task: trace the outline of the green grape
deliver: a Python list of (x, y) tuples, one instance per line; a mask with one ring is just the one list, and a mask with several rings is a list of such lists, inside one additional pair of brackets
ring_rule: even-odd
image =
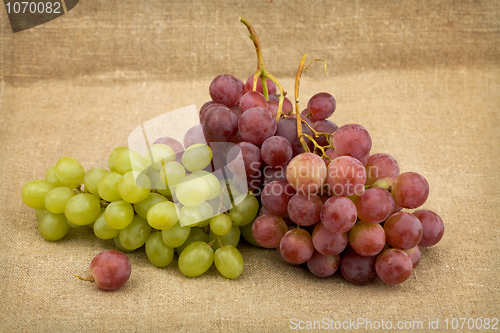
[(38, 225), (38, 230), (41, 235), (47, 240), (52, 241), (56, 241), (62, 238), (66, 235), (70, 228), (66, 221), (66, 217), (62, 214), (54, 214), (49, 211), (45, 211), (41, 216)]
[(195, 227), (190, 229), (190, 233), (188, 237), (184, 243), (180, 246), (176, 248), (176, 251), (179, 256), (187, 246), (192, 243), (196, 241), (201, 241), (206, 243), (209, 241), (209, 237), (201, 228)]
[(124, 247), (121, 243), (119, 239), (119, 235), (118, 235), (113, 238), (113, 240), (114, 244), (117, 249), (122, 252), (132, 252), (135, 250), (131, 250)]
[(133, 205), (135, 210), (137, 214), (143, 218), (147, 219), (147, 214), (150, 208), (157, 203), (167, 201), (167, 200), (163, 195), (156, 193), (150, 193), (147, 198), (140, 202)]
[(181, 164), (175, 161), (172, 161), (167, 163), (161, 168), (159, 176), (165, 186), (171, 187), (176, 185), (184, 178), (186, 174), (185, 169)]
[(201, 221), (196, 225), (199, 227), (204, 227), (209, 225), (211, 219), (214, 215), (214, 211), (212, 207), (209, 203), (205, 201), (196, 207), (199, 211), (201, 215)]
[(210, 188), (208, 182), (201, 177), (192, 174), (183, 178), (180, 182), (176, 187), (175, 192), (176, 197), (184, 206), (195, 207), (199, 205), (208, 198), (210, 192)]
[(205, 144), (195, 144), (188, 147), (184, 152), (182, 156), (182, 163), (187, 170), (193, 172), (204, 169), (206, 167), (210, 164), (212, 157), (212, 152), (209, 146)]
[[(231, 229), (227, 234), (222, 236), (218, 236), (215, 234), (214, 234), (212, 230), (210, 230), (209, 235), (209, 241), (212, 245), (212, 247), (214, 251), (218, 248), (225, 245), (231, 245), (235, 247), (237, 247), (238, 244), (240, 239), (241, 232), (238, 226), (234, 225), (233, 225)], [(217, 238), (218, 237), (218, 240), (216, 240)]]
[(36, 179), (38, 180), (32, 180), (26, 183), (23, 187), (21, 191), (21, 196), (24, 203), (28, 206), (35, 209), (44, 210), (46, 209), (44, 202), (46, 194), (50, 191), (56, 187), (53, 184), (45, 180)]
[(220, 214), (211, 218), (210, 223), (210, 230), (215, 234), (221, 236), (226, 235), (231, 230), (233, 223), (231, 219), (228, 215), (224, 214)]
[(139, 172), (143, 171), (149, 166), (147, 162), (142, 155), (134, 151), (129, 149), (125, 150), (121, 150), (117, 152), (114, 158), (114, 165), (118, 172), (123, 175), (132, 171)]
[(84, 180), (85, 190), (99, 198), (101, 198), (98, 191), (98, 185), (99, 181), (103, 175), (104, 175), (110, 172), (109, 171), (101, 168), (94, 168), (87, 171), (84, 176)]
[(183, 206), (180, 210), (179, 221), (180, 225), (184, 227), (189, 226), (191, 227), (197, 225), (201, 220), (202, 222), (202, 216), (200, 211), (197, 207), (193, 207)]
[(50, 167), (49, 168), (45, 174), (45, 180), (49, 182), (58, 187), (60, 187), (61, 186), (58, 181), (56, 176), (55, 171), (56, 166), (54, 165)]
[(76, 195), (70, 188), (66, 187), (57, 187), (48, 192), (45, 197), (44, 202), (46, 209), (55, 214), (61, 214), (65, 212), (65, 208), (66, 204), (70, 198)]
[[(73, 229), (75, 229), (80, 227), (82, 226), (78, 225), (72, 223), (66, 219), (66, 221), (69, 227)], [(94, 223), (92, 223), (86, 226), (92, 225), (93, 227)]]
[(220, 196), (221, 189), (221, 185), (217, 177), (213, 174), (204, 170), (199, 170), (195, 172), (193, 172), (193, 174), (201, 177), (205, 180), (206, 180), (209, 185), (210, 191), (209, 195), (206, 200), (210, 200), (216, 198)]
[(154, 144), (149, 147), (144, 155), (146, 162), (153, 168), (159, 170), (167, 163), (176, 159), (175, 151), (169, 146), (164, 144)]
[(173, 192), (175, 192), (175, 187), (172, 187), (166, 186), (161, 177), (159, 177), (155, 180), (154, 187), (155, 189), (161, 194), (167, 197), (172, 197)]
[(74, 188), (80, 186), (84, 181), (84, 176), (85, 172), (83, 168), (79, 162), (75, 159), (68, 156), (66, 156), (59, 159), (55, 166), (55, 174), (58, 181), (61, 186), (66, 186), (70, 188)]
[(118, 183), (122, 176), (122, 175), (116, 172), (110, 172), (105, 174), (99, 179), (98, 184), (98, 193), (101, 198), (105, 200), (110, 202), (117, 201), (122, 199), (118, 191)]
[(108, 166), (110, 171), (113, 172), (118, 172), (118, 171), (115, 165), (115, 158), (118, 153), (122, 151), (127, 151), (129, 150), (128, 147), (120, 146), (115, 148), (111, 151), (111, 152), (108, 159)]
[(134, 217), (134, 212), (133, 208), (131, 204), (123, 200), (117, 201), (111, 203), (106, 207), (105, 212), (105, 220), (108, 226), (114, 229), (120, 230), (128, 226), (132, 221)]
[(125, 174), (121, 178), (118, 183), (118, 191), (121, 197), (126, 201), (130, 203), (137, 203), (142, 201), (146, 199), (150, 192), (151, 186), (151, 182), (147, 176), (136, 171), (132, 171)]
[(233, 221), (235, 225), (243, 226), (249, 223), (254, 220), (257, 215), (259, 211), (259, 203), (256, 197), (252, 195), (247, 193), (248, 194), (242, 194), (235, 198), (234, 203), (234, 207), (229, 211), (229, 215)]
[(46, 210), (39, 209), (35, 209), (35, 215), (37, 219), (38, 220), (39, 220), (41, 216), (45, 211)]
[(165, 267), (169, 265), (173, 259), (174, 249), (166, 245), (163, 240), (161, 232), (152, 232), (148, 237), (145, 244), (145, 251), (148, 258), (152, 264), (158, 267)]
[(134, 250), (144, 245), (147, 238), (151, 232), (152, 228), (151, 227), (146, 220), (141, 217), (136, 215), (128, 226), (120, 231), (119, 236), (120, 243), (127, 249)]
[(74, 196), (67, 201), (65, 209), (65, 214), (67, 219), (72, 223), (76, 225), (85, 225), (93, 223), (96, 220), (100, 213), (101, 209), (99, 201), (96, 197), (90, 194), (86, 193), (82, 193)]
[(250, 223), (240, 227), (241, 234), (246, 241), (253, 245), (257, 247), (262, 247), (261, 245), (256, 242), (253, 236), (252, 231), (252, 227), (255, 220)]
[(195, 277), (200, 275), (206, 272), (212, 265), (214, 258), (214, 252), (212, 248), (206, 243), (201, 241), (195, 241), (187, 246), (182, 252), (179, 257), (178, 264), (179, 270), (186, 276), (191, 277)]
[(174, 248), (182, 246), (189, 236), (191, 231), (191, 227), (181, 227), (180, 223), (176, 223), (172, 228), (162, 230), (162, 237), (165, 244), (170, 247)]
[(215, 251), (214, 260), (215, 265), (220, 274), (227, 278), (233, 279), (239, 277), (243, 271), (244, 267), (243, 257), (237, 248), (231, 245), (224, 245), (223, 247), (219, 248)]
[(100, 239), (106, 240), (111, 239), (118, 235), (120, 231), (121, 230), (111, 228), (106, 222), (105, 217), (105, 212), (102, 212), (96, 220), (93, 226), (93, 230), (96, 236)]
[(150, 208), (147, 214), (147, 220), (150, 226), (156, 229), (161, 230), (168, 229), (174, 226), (179, 220), (179, 215), (180, 215), (178, 207), (174, 203), (170, 201), (164, 201), (157, 203)]

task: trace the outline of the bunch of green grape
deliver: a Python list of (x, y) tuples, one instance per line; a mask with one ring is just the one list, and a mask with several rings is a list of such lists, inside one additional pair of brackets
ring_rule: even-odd
[(207, 144), (195, 144), (188, 147), (179, 157), (169, 145), (158, 143), (150, 146), (144, 156), (126, 147), (117, 147), (111, 153), (108, 160), (109, 170), (98, 168), (91, 169), (86, 172), (79, 162), (71, 157), (63, 157), (47, 170), (45, 178), (30, 181), (23, 186), (21, 193), (24, 203), (35, 210), (39, 233), (48, 241), (56, 241), (64, 237), (70, 229), (86, 225), (92, 228), (97, 237), (104, 240), (113, 239), (116, 248), (124, 252), (130, 252), (144, 246), (147, 257), (155, 266), (166, 267), (171, 263), (175, 252), (179, 255), (178, 264), (180, 270), (185, 276), (193, 277), (203, 274), (215, 263), (217, 270), (226, 278), (236, 278), (242, 273), (244, 265), (242, 256), (237, 248), (241, 234), (255, 245), (251, 232), (251, 226), (259, 210), (259, 201), (248, 192), (240, 193), (230, 179), (218, 177), (213, 173), (204, 170), (212, 161), (212, 150)]

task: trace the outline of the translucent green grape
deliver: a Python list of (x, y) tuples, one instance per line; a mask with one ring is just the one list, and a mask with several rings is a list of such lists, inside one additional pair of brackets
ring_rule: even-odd
[(110, 172), (109, 171), (104, 169), (98, 168), (94, 168), (87, 171), (84, 176), (84, 180), (85, 190), (90, 193), (98, 197), (99, 198), (101, 198), (98, 191), (98, 185), (99, 181), (103, 175), (104, 175)]
[(211, 219), (214, 215), (214, 211), (212, 207), (209, 203), (205, 201), (199, 205), (197, 207), (201, 215), (201, 221), (196, 225), (199, 227), (204, 227), (209, 225)]
[(118, 182), (118, 191), (121, 197), (126, 201), (130, 203), (137, 203), (142, 201), (146, 199), (150, 193), (151, 185), (149, 178), (145, 175), (135, 171), (131, 171), (123, 175), (121, 179)]
[(120, 230), (111, 228), (106, 222), (105, 217), (105, 212), (102, 212), (96, 220), (93, 226), (93, 229), (96, 236), (100, 239), (106, 240), (111, 239), (118, 235), (120, 232)]
[(44, 202), (46, 209), (55, 214), (61, 214), (65, 212), (66, 204), (70, 198), (72, 198), (75, 194), (70, 188), (66, 187), (58, 187), (53, 189), (46, 194)]
[(120, 231), (119, 235), (119, 239), (122, 246), (130, 250), (134, 250), (140, 247), (145, 244), (147, 238), (151, 232), (152, 228), (151, 227), (146, 220), (136, 215), (128, 226)]
[(45, 211), (41, 216), (38, 225), (38, 230), (41, 235), (47, 240), (52, 241), (56, 241), (62, 238), (66, 235), (70, 228), (66, 221), (66, 218), (64, 214), (54, 214), (49, 211)]
[(101, 198), (105, 200), (110, 202), (114, 201), (123, 200), (118, 191), (118, 183), (122, 176), (122, 175), (116, 172), (110, 172), (105, 174), (99, 179), (98, 184), (98, 193)]
[(75, 159), (68, 156), (66, 156), (59, 159), (55, 166), (55, 173), (57, 180), (61, 186), (66, 186), (70, 188), (74, 188), (80, 186), (84, 181), (84, 176), (85, 172), (83, 168), (79, 162)]
[[(66, 221), (66, 222), (70, 228), (75, 229), (80, 227), (82, 226), (74, 224), (67, 220)], [(86, 226), (92, 226), (93, 228), (94, 223), (92, 223)]]
[(212, 248), (206, 243), (201, 241), (195, 241), (187, 246), (182, 252), (179, 257), (178, 263), (179, 269), (185, 276), (191, 277), (195, 277), (200, 275), (204, 273), (212, 266), (214, 258), (214, 252)]
[(167, 201), (164, 201), (157, 203), (150, 208), (147, 214), (147, 220), (150, 226), (156, 229), (161, 230), (168, 229), (172, 227), (179, 221), (179, 217), (180, 213), (177, 207), (173, 202)]
[(194, 207), (199, 206), (204, 200), (205, 202), (210, 194), (210, 187), (207, 181), (201, 177), (193, 174), (191, 174), (183, 178), (176, 187), (175, 191), (175, 195), (179, 202), (185, 206)]
[(187, 170), (193, 172), (204, 169), (206, 167), (210, 164), (212, 157), (212, 152), (209, 146), (205, 144), (195, 144), (188, 147), (184, 152), (182, 156), (182, 163)]
[(94, 196), (90, 194), (86, 193), (82, 193), (74, 196), (67, 201), (65, 209), (65, 213), (67, 220), (76, 225), (86, 225), (94, 222), (100, 214), (101, 210), (100, 204), (98, 199)]
[(243, 271), (244, 267), (243, 257), (237, 248), (231, 245), (224, 245), (223, 247), (219, 248), (215, 251), (214, 260), (215, 265), (220, 274), (227, 278), (233, 279), (239, 277)]
[(199, 170), (195, 172), (192, 173), (195, 175), (202, 177), (209, 184), (210, 192), (206, 200), (209, 200), (220, 197), (221, 186), (218, 178), (213, 174), (204, 170)]
[(150, 208), (157, 203), (167, 201), (167, 200), (163, 195), (156, 193), (150, 193), (147, 198), (140, 202), (133, 205), (135, 210), (137, 214), (143, 218), (147, 219), (147, 214)]
[(145, 244), (145, 251), (147, 256), (150, 261), (154, 265), (158, 267), (165, 267), (169, 265), (173, 259), (174, 249), (166, 245), (163, 240), (161, 232), (152, 232), (148, 237)]
[(242, 194), (235, 198), (234, 203), (234, 207), (229, 211), (229, 215), (233, 221), (235, 225), (243, 226), (249, 223), (254, 220), (257, 215), (259, 211), (259, 203), (256, 197), (252, 195), (247, 193), (248, 194)]
[[(219, 236), (215, 234), (210, 229), (209, 236), (209, 241), (212, 245), (212, 247), (214, 251), (218, 248), (225, 245), (231, 245), (235, 247), (237, 247), (238, 244), (240, 239), (241, 233), (241, 232), (238, 226), (234, 225), (233, 225), (231, 229), (226, 235), (220, 236)], [(217, 238), (218, 236), (218, 240), (216, 240)]]
[(24, 203), (28, 206), (32, 208), (41, 210), (45, 210), (46, 208), (44, 203), (46, 194), (50, 191), (56, 187), (53, 184), (45, 180), (38, 179), (36, 180), (32, 180), (26, 183), (23, 187), (21, 191), (21, 196)]
[(119, 173), (123, 175), (132, 171), (140, 172), (146, 169), (149, 165), (142, 155), (136, 152), (129, 149), (125, 150), (122, 149), (117, 152), (114, 158), (114, 166)]
[(114, 244), (117, 249), (123, 252), (132, 252), (135, 250), (131, 250), (124, 247), (121, 243), (119, 239), (119, 235), (118, 235), (113, 238), (113, 240)]
[(176, 161), (172, 161), (167, 163), (161, 168), (159, 176), (161, 178), (163, 185), (171, 187), (177, 185), (185, 176), (186, 174), (184, 166)]
[(129, 150), (128, 147), (120, 146), (115, 148), (111, 151), (111, 152), (108, 159), (108, 166), (110, 171), (113, 172), (118, 172), (118, 170), (115, 165), (115, 158), (118, 153), (122, 151), (127, 151)]
[(58, 181), (56, 176), (55, 171), (56, 166), (54, 165), (50, 167), (49, 167), (46, 172), (45, 175), (45, 180), (49, 182), (58, 187), (62, 186), (61, 185)]
[(163, 144), (154, 144), (149, 147), (144, 155), (146, 162), (153, 168), (159, 170), (161, 169), (163, 165), (171, 161), (174, 161), (176, 157), (174, 150), (170, 146)]
[(45, 211), (46, 210), (36, 209), (35, 210), (35, 215), (37, 219), (38, 220), (39, 220), (41, 216)]
[(176, 248), (176, 251), (179, 256), (185, 248), (190, 244), (196, 241), (201, 241), (206, 243), (209, 241), (209, 237), (201, 228), (196, 227), (192, 228), (191, 228), (189, 236), (185, 242), (180, 246)]
[(128, 226), (132, 221), (134, 217), (134, 212), (133, 208), (131, 204), (123, 200), (117, 201), (111, 203), (106, 207), (105, 212), (105, 220), (108, 226), (114, 229), (120, 230)]
[(210, 230), (215, 234), (221, 236), (226, 235), (231, 230), (233, 223), (233, 222), (229, 216), (225, 214), (220, 214), (211, 218), (210, 223)]
[(200, 211), (197, 207), (193, 207), (183, 206), (180, 210), (180, 214), (179, 219), (180, 225), (184, 227), (187, 226), (193, 226), (197, 225), (201, 220), (202, 222), (202, 216)]
[(170, 247), (175, 248), (182, 246), (189, 236), (191, 231), (191, 227), (183, 227), (177, 222), (174, 226), (168, 229), (162, 230), (162, 237), (165, 244)]

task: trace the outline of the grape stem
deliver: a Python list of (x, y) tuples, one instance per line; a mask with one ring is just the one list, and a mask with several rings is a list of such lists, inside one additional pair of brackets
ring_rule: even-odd
[(75, 274), (74, 276), (81, 280), (86, 281), (88, 281), (92, 283), (95, 281), (92, 275), (90, 275), (86, 277), (81, 277)]
[(240, 22), (244, 24), (247, 28), (249, 32), (249, 37), (254, 44), (256, 50), (257, 60), (257, 70), (254, 75), (253, 82), (253, 91), (256, 91), (258, 78), (260, 77), (263, 90), (263, 94), (267, 101), (269, 101), (269, 96), (267, 84), (267, 78), (274, 82), (280, 91), (278, 110), (276, 117), (276, 121), (278, 122), (282, 114), (283, 114), (282, 109), (283, 104), (286, 93), (282, 86), (276, 78), (268, 72), (265, 65), (260, 42), (258, 36), (253, 28), (249, 22), (244, 19), (245, 18), (240, 17)]
[(325, 148), (331, 148), (331, 143), (328, 147), (323, 147), (317, 143), (315, 139), (310, 135), (303, 133), (302, 128), (302, 123), (306, 124), (313, 134), (316, 139), (321, 135), (327, 138), (334, 136), (331, 133), (319, 132), (315, 130), (311, 125), (302, 119), (299, 109), (299, 91), (300, 81), (302, 74), (303, 70), (309, 68), (313, 62), (318, 61), (323, 61), (325, 66), (325, 72), (327, 71), (326, 66), (326, 61), (323, 59), (315, 59), (310, 62), (306, 67), (305, 63), (307, 55), (308, 54), (304, 54), (300, 62), (297, 72), (295, 80), (294, 94), (295, 102), (295, 110), (297, 125), (297, 134), (300, 142), (305, 152), (311, 152), (304, 138), (309, 139), (314, 145), (314, 150), (319, 149), (322, 153), (322, 158), (326, 158), (331, 161), (330, 157), (325, 154)]

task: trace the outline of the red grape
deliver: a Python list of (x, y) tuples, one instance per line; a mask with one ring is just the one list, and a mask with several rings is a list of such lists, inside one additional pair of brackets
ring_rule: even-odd
[(407, 212), (399, 212), (391, 215), (384, 223), (384, 230), (386, 235), (387, 243), (395, 248), (402, 249), (408, 249), (412, 248), (418, 244), (422, 237), (422, 225), (416, 216)]
[[(271, 80), (267, 78), (266, 81), (267, 86), (269, 95), (275, 94), (277, 90), (276, 84)], [(254, 75), (251, 75), (247, 80), (245, 83), (244, 88), (245, 93), (248, 92), (253, 91), (253, 85)], [(256, 91), (262, 94), (263, 94), (263, 90), (261, 81), (260, 76), (257, 80), (257, 84)]]
[(307, 262), (312, 256), (314, 252), (314, 247), (312, 241), (311, 235), (304, 229), (295, 228), (288, 231), (282, 238), (280, 242), (280, 249), (281, 253), (285, 260), (293, 264), (298, 265)]
[(360, 285), (369, 283), (376, 275), (375, 264), (377, 256), (362, 256), (358, 254), (349, 247), (342, 254), (341, 262), (340, 267), (340, 271), (343, 277), (351, 283)]
[(312, 239), (314, 247), (317, 251), (324, 255), (335, 255), (340, 254), (344, 250), (347, 245), (348, 241), (348, 237), (347, 233), (334, 233), (325, 228), (321, 222), (316, 225), (313, 231), (312, 235)]
[(220, 142), (225, 142), (229, 141), (235, 137), (238, 131), (238, 120), (237, 116), (226, 107), (217, 107), (208, 112), (204, 120), (203, 125), (203, 131), (211, 141)]
[(270, 214), (266, 214), (258, 217), (254, 222), (252, 226), (252, 234), (256, 242), (263, 247), (268, 248), (274, 248), (279, 246), (282, 238), (288, 230), (288, 228), (282, 217)]
[(239, 119), (238, 124), (241, 135), (245, 140), (256, 145), (260, 145), (268, 138), (275, 135), (277, 127), (276, 121), (273, 117), (271, 112), (266, 109), (259, 107), (251, 108), (245, 111)]
[(355, 199), (354, 202), (357, 210), (358, 218), (363, 221), (369, 223), (379, 223), (387, 219), (394, 209), (394, 201), (390, 192), (382, 188), (374, 187), (366, 190)]
[(397, 161), (391, 155), (387, 154), (377, 153), (379, 154), (374, 154), (369, 157), (367, 162), (365, 165), (367, 176), (366, 185), (371, 185), (375, 183), (378, 179), (383, 179), (385, 178), (393, 180), (399, 175), (400, 171), (399, 165)]
[(354, 203), (346, 197), (336, 196), (337, 197), (332, 197), (326, 200), (322, 207), (320, 217), (322, 222), (326, 229), (338, 233), (346, 232), (352, 228), (356, 222), (357, 218), (357, 212)]
[(299, 225), (303, 226), (307, 226), (316, 224), (319, 220), (322, 206), (322, 201), (317, 195), (313, 194), (294, 194), (288, 203), (287, 211), (290, 218), (293, 222)]
[(128, 281), (131, 273), (131, 265), (127, 256), (123, 253), (117, 250), (107, 250), (100, 253), (94, 257), (90, 264), (90, 276), (87, 278), (79, 278), (83, 280), (94, 282), (95, 285), (101, 289), (110, 291), (118, 289)]
[(320, 190), (326, 178), (327, 170), (325, 163), (319, 156), (312, 153), (302, 153), (293, 158), (289, 163), (287, 168), (286, 175), (288, 181), (295, 190), (300, 193), (315, 193)]
[(402, 250), (409, 256), (412, 261), (413, 268), (415, 268), (419, 263), (421, 259), (421, 251), (419, 246), (418, 245), (410, 249)]
[(363, 192), (366, 178), (366, 171), (362, 164), (355, 158), (348, 156), (340, 156), (331, 161), (328, 166), (327, 181), (330, 193), (339, 196), (351, 196), (355, 194), (359, 194)]
[(262, 160), (268, 165), (272, 167), (286, 166), (292, 157), (293, 152), (291, 143), (283, 137), (279, 136), (271, 136), (265, 140), (262, 144), (261, 148), (261, 152)]
[(427, 200), (429, 193), (429, 185), (425, 178), (420, 174), (413, 172), (408, 172), (401, 174), (394, 179), (391, 192), (396, 204), (404, 208), (412, 209), (420, 206)]
[[(235, 175), (242, 176), (249, 176), (255, 174), (259, 169), (262, 163), (261, 156), (259, 148), (251, 143), (243, 141), (232, 147), (229, 151), (227, 155), (228, 167)], [(244, 169), (240, 166), (244, 165)]]
[(334, 112), (336, 108), (336, 102), (333, 96), (327, 93), (322, 92), (316, 94), (309, 99), (307, 106), (307, 108), (312, 115), (311, 116), (313, 121), (323, 120), (331, 116)]
[(274, 168), (266, 166), (263, 169), (264, 185), (274, 180), (281, 180), (286, 181), (286, 165), (285, 167), (281, 166)]
[(427, 210), (419, 210), (412, 213), (417, 217), (421, 223), (423, 232), (422, 234), (422, 238), (418, 244), (421, 247), (429, 247), (434, 245), (440, 241), (443, 236), (444, 232), (444, 225), (442, 219), (435, 213), (431, 211)]
[(239, 104), (241, 112), (242, 113), (251, 108), (256, 107), (261, 107), (266, 109), (268, 108), (268, 104), (264, 96), (260, 93), (256, 91), (250, 91), (245, 93), (241, 99)]
[[(319, 120), (314, 123), (313, 128), (315, 131), (324, 133), (328, 133), (332, 134), (339, 128), (336, 124), (331, 121), (327, 120)], [(315, 139), (317, 143), (322, 146), (326, 146), (330, 144), (325, 136), (321, 135)]]
[(398, 249), (386, 249), (379, 255), (376, 260), (375, 267), (377, 274), (383, 282), (390, 284), (398, 284), (403, 282), (408, 279), (411, 274), (413, 267), (412, 261), (410, 257), (403, 251)]
[(291, 197), (295, 194), (295, 190), (285, 181), (280, 181), (276, 180), (266, 184), (262, 192), (261, 196), (261, 200), (263, 207), (265, 207), (267, 211), (271, 212), (273, 214), (281, 216), (287, 214), (288, 203)]
[(197, 124), (189, 129), (190, 130), (187, 130), (184, 136), (183, 142), (186, 149), (192, 145), (197, 144), (207, 144), (209, 141), (204, 132), (201, 124)]
[[(292, 144), (293, 154), (294, 156), (304, 152), (304, 150), (297, 135), (297, 120), (291, 117), (287, 117), (279, 120), (277, 124), (277, 128), (276, 135), (281, 136), (285, 138)], [(302, 130), (304, 134), (312, 134), (311, 130), (306, 125), (302, 124)], [(309, 139), (305, 139), (306, 144), (309, 143)]]
[(382, 251), (386, 243), (386, 237), (383, 229), (381, 225), (377, 224), (370, 224), (363, 222), (357, 222), (351, 229), (349, 233), (349, 242), (353, 250), (359, 254), (363, 256), (372, 256), (376, 255)]
[(218, 103), (223, 104), (227, 106), (231, 106), (236, 105), (244, 94), (244, 84), (242, 81), (231, 75), (224, 74), (218, 76), (211, 82), (209, 90), (212, 100)]
[(340, 256), (338, 255), (330, 256), (326, 256), (316, 251), (315, 251), (312, 256), (307, 262), (307, 266), (311, 273), (319, 277), (327, 277), (333, 275), (337, 270), (339, 266), (340, 262)]
[(362, 126), (358, 124), (348, 124), (340, 127), (333, 135), (333, 145), (336, 151), (339, 156), (351, 156), (359, 160), (363, 158), (369, 154), (372, 144), (371, 138), (367, 130)]

